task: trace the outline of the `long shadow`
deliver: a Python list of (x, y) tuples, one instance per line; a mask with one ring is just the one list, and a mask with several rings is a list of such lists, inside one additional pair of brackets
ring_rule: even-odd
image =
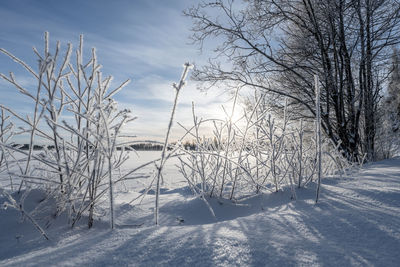
[[(135, 229), (118, 229), (112, 232), (104, 230), (80, 233), (86, 236), (81, 243), (79, 234), (74, 234), (68, 244), (52, 250), (42, 248), (14, 261), (15, 265), (28, 265), (32, 263), (43, 265), (50, 262), (68, 263), (68, 257), (74, 256), (74, 265), (106, 266), (117, 265), (127, 266), (223, 266), (292, 266), (296, 265), (343, 266), (361, 265), (398, 266), (400, 243), (400, 209), (398, 191), (400, 180), (392, 177), (390, 181), (395, 187), (375, 190), (377, 183), (388, 177), (369, 178), (367, 174), (361, 179), (365, 186), (358, 188), (356, 179), (341, 180), (342, 185), (337, 187), (337, 181), (323, 180), (322, 193), (319, 204), (314, 204), (314, 186), (297, 190), (297, 201), (291, 201), (289, 191), (255, 197), (243, 202), (243, 206), (236, 206), (218, 199), (209, 199), (218, 219), (218, 223), (213, 220), (202, 200), (196, 199), (178, 200), (164, 204), (161, 208), (161, 215), (165, 215), (165, 222), (170, 223), (167, 217), (173, 217), (183, 213), (188, 216), (181, 225), (174, 226), (146, 227)], [(130, 212), (127, 205), (123, 211)], [(195, 216), (192, 221), (189, 216)]]

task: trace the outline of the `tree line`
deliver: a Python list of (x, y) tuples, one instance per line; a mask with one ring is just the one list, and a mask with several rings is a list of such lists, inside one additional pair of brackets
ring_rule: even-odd
[(324, 132), (349, 160), (358, 161), (362, 158), (369, 160), (376, 159), (376, 146), (379, 109), (383, 94), (391, 76), (391, 60), (394, 47), (400, 43), (400, 2), (395, 0), (322, 0), (318, 1), (306, 0), (252, 0), (241, 2), (226, 0), (218, 0), (211, 3), (204, 2), (185, 11), (185, 15), (193, 19), (192, 40), (201, 50), (211, 46), (216, 54), (205, 65), (195, 68), (192, 78), (201, 82), (205, 89), (217, 85), (222, 85), (228, 88), (246, 87), (261, 91), (271, 99), (270, 106), (280, 109), (284, 98), (288, 98), (290, 107), (296, 111), (298, 117), (313, 122), (316, 114), (313, 76), (318, 74), (321, 91), (321, 100), (320, 107), (322, 119), (321, 126)]

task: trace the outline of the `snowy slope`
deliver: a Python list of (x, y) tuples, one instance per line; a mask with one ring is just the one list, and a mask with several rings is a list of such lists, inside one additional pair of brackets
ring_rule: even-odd
[[(314, 187), (297, 190), (297, 201), (290, 200), (290, 191), (269, 194), (249, 199), (237, 206), (226, 201), (210, 200), (218, 220), (212, 217), (201, 199), (194, 199), (187, 188), (171, 188), (163, 190), (160, 219), (161, 227), (152, 226), (152, 206), (153, 196), (149, 195), (141, 207), (133, 207), (120, 200), (117, 211), (119, 227), (113, 231), (107, 230), (108, 222), (98, 222), (93, 229), (88, 230), (82, 225), (71, 231), (60, 222), (56, 222), (47, 230), (52, 241), (46, 241), (38, 235), (28, 223), (15, 224), (17, 212), (9, 210), (0, 210), (0, 266), (43, 266), (47, 265), (68, 266), (157, 266), (284, 266), (307, 265), (334, 266), (400, 266), (400, 157), (368, 165), (357, 174), (343, 178), (328, 178), (323, 180), (320, 202), (314, 205)], [(144, 223), (139, 228), (135, 225)]]

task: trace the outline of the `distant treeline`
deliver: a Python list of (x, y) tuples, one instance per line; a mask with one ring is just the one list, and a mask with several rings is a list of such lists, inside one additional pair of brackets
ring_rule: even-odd
[[(48, 150), (53, 149), (56, 147), (53, 145), (44, 146), (40, 145), (33, 145), (33, 150), (43, 150), (45, 148), (50, 149)], [(24, 150), (29, 150), (29, 144), (13, 144), (12, 146), (19, 149)]]
[[(129, 151), (130, 150), (150, 151), (160, 151), (163, 149), (163, 145), (158, 144), (146, 143), (139, 143), (137, 144), (132, 145), (128, 146), (125, 146), (125, 150)], [(122, 147), (117, 147), (117, 150), (122, 150)], [(172, 148), (168, 148), (169, 151)]]
[[(134, 144), (129, 146), (125, 146), (124, 150), (128, 151), (132, 150), (145, 151), (160, 151), (163, 149), (163, 145), (159, 144), (149, 143), (137, 143), (139, 144)], [(51, 150), (55, 148), (55, 146), (53, 145), (33, 145), (33, 150), (41, 150), (46, 149)], [(22, 150), (29, 150), (29, 144), (14, 144), (13, 147), (17, 147)], [(195, 150), (196, 146), (192, 143), (188, 143), (188, 142), (183, 145), (185, 149), (190, 150)], [(166, 149), (171, 150), (175, 143), (173, 143)], [(122, 150), (122, 147), (117, 147), (118, 151)]]

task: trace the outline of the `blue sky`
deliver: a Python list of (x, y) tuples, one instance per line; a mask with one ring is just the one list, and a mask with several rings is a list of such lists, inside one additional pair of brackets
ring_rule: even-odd
[[(129, 126), (129, 133), (137, 135), (139, 139), (162, 139), (167, 125), (173, 97), (172, 82), (179, 80), (184, 62), (203, 64), (207, 59), (207, 54), (200, 54), (196, 47), (189, 44), (191, 20), (181, 15), (183, 10), (198, 3), (193, 0), (170, 0), (166, 1), (144, 0), (84, 1), (34, 0), (0, 0), (0, 16), (2, 20), (0, 27), (0, 47), (4, 48), (33, 66), (37, 65), (36, 58), (32, 50), (33, 45), (39, 50), (43, 49), (43, 31), (50, 31), (51, 48), (54, 47), (56, 40), (60, 40), (64, 49), (69, 41), (77, 48), (80, 33), (84, 35), (84, 51), (87, 55), (92, 47), (96, 47), (98, 58), (103, 67), (103, 75), (112, 75), (114, 79), (114, 86), (129, 78), (133, 81), (115, 97), (121, 108), (130, 108), (138, 119)], [(195, 100), (197, 113), (201, 117), (224, 117), (220, 106), (229, 98), (216, 89), (204, 94), (197, 90), (194, 82), (189, 81), (180, 97), (176, 120), (186, 125), (191, 124), (191, 102)], [(27, 100), (4, 81), (0, 81), (0, 90), (2, 94), (0, 102), (22, 112), (27, 108)], [(33, 79), (16, 64), (7, 57), (0, 54), (0, 72), (7, 75), (11, 70), (26, 87), (36, 88)], [(175, 125), (172, 136), (176, 140), (183, 132)]]

